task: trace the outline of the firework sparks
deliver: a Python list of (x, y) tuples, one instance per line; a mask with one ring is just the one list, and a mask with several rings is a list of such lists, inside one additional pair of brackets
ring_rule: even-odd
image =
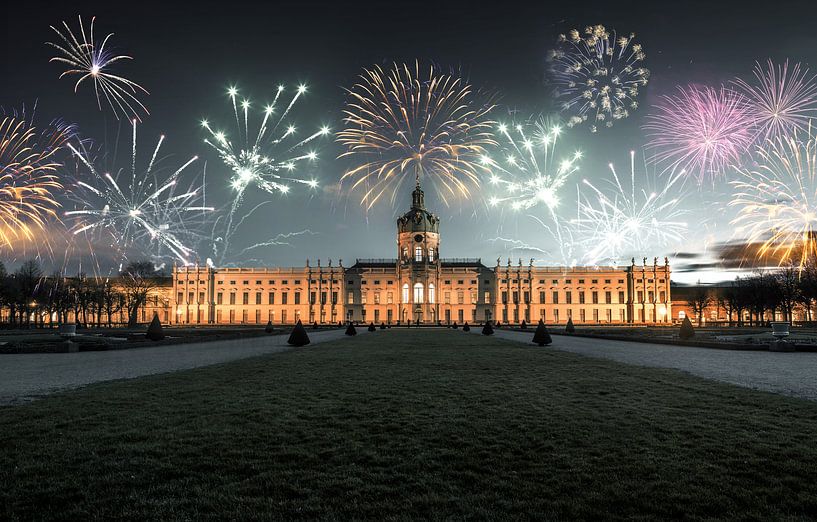
[(191, 223), (213, 209), (201, 203), (203, 190), (191, 186), (188, 190), (177, 191), (182, 175), (187, 168), (196, 161), (197, 157), (192, 158), (171, 172), (158, 166), (159, 156), (165, 137), (160, 137), (147, 164), (143, 168), (137, 161), (137, 126), (134, 118), (132, 129), (132, 152), (130, 172), (121, 168), (116, 175), (101, 172), (91, 161), (85, 148), (67, 144), (75, 156), (89, 171), (88, 181), (78, 179), (73, 195), (77, 200), (79, 209), (65, 212), (66, 216), (77, 220), (72, 234), (106, 233), (113, 249), (124, 256), (129, 248), (147, 249), (158, 261), (168, 255), (187, 265), (196, 254), (185, 240), (195, 235), (191, 230)]
[(592, 132), (596, 132), (600, 126), (612, 127), (615, 121), (628, 117), (631, 111), (637, 109), (640, 89), (647, 85), (650, 73), (642, 64), (646, 57), (641, 44), (634, 42), (635, 34), (631, 33), (627, 36), (618, 36), (601, 25), (585, 27), (583, 34), (574, 28), (566, 35), (559, 35), (557, 48), (548, 53), (550, 68), (556, 88), (555, 97), (561, 101), (562, 111), (570, 116), (566, 121), (569, 127), (588, 122)]
[(502, 190), (502, 195), (492, 197), (488, 202), (493, 206), (507, 203), (515, 210), (528, 210), (541, 204), (546, 206), (555, 220), (556, 210), (560, 203), (558, 192), (572, 174), (579, 170), (579, 161), (583, 155), (578, 151), (556, 162), (556, 145), (562, 129), (557, 125), (548, 125), (546, 121), (540, 119), (531, 125), (515, 125), (510, 128), (503, 123), (497, 127), (497, 141), (505, 146), (504, 156), (498, 160), (494, 160), (487, 155), (483, 156), (482, 163), (491, 169), (492, 174), (490, 180), (491, 184)]
[(0, 250), (13, 251), (17, 240), (30, 241), (35, 238), (35, 232), (43, 230), (49, 218), (56, 217), (56, 210), (59, 206), (52, 193), (62, 188), (57, 175), (57, 169), (61, 166), (56, 157), (68, 138), (70, 128), (56, 126), (47, 132), (41, 133), (26, 120), (14, 117), (4, 117), (0, 126)]
[(211, 135), (204, 141), (216, 150), (221, 160), (231, 171), (230, 184), (235, 194), (226, 216), (220, 216), (215, 223), (213, 233), (213, 250), (220, 263), (224, 263), (230, 247), (231, 238), (244, 222), (257, 210), (269, 201), (261, 203), (240, 216), (236, 216), (248, 187), (255, 186), (266, 192), (284, 194), (288, 193), (292, 184), (303, 184), (313, 189), (318, 187), (317, 180), (297, 177), (298, 164), (317, 161), (317, 153), (313, 150), (307, 150), (306, 146), (318, 138), (330, 134), (330, 129), (325, 126), (303, 138), (299, 138), (297, 128), (290, 120), (294, 105), (307, 90), (306, 86), (300, 85), (288, 101), (283, 101), (285, 86), (278, 86), (272, 102), (262, 109), (263, 116), (257, 128), (250, 123), (250, 114), (253, 104), (249, 99), (240, 98), (237, 88), (231, 87), (228, 92), (235, 119), (235, 134), (232, 138), (224, 132), (215, 130), (207, 120), (203, 121), (202, 126)]
[(136, 95), (140, 93), (148, 94), (148, 91), (138, 84), (117, 74), (108, 72), (116, 62), (133, 59), (129, 56), (118, 55), (110, 50), (108, 44), (113, 32), (100, 41), (94, 39), (94, 16), (86, 33), (81, 17), (79, 17), (79, 39), (66, 22), (62, 23), (64, 30), (50, 26), (63, 42), (46, 42), (60, 52), (60, 56), (53, 57), (49, 60), (67, 65), (68, 69), (63, 72), (60, 77), (80, 75), (73, 89), (76, 93), (82, 82), (88, 79), (93, 81), (98, 107), (102, 110), (102, 99), (104, 98), (110, 106), (116, 118), (119, 119), (119, 113), (139, 119), (139, 108), (147, 114), (149, 112)]
[(735, 191), (729, 206), (738, 207), (738, 215), (732, 222), (736, 227), (736, 234), (746, 237), (749, 243), (759, 244), (758, 257), (774, 257), (782, 264), (791, 262), (803, 265), (817, 254), (817, 152), (817, 139), (810, 134), (806, 140), (801, 140), (796, 137), (781, 137), (768, 141), (766, 146), (758, 149), (756, 167), (738, 169), (738, 178), (732, 182)]
[(236, 126), (234, 138), (221, 131), (214, 130), (206, 119), (201, 124), (211, 135), (204, 141), (216, 150), (224, 164), (233, 172), (230, 183), (236, 194), (236, 200), (240, 200), (248, 186), (253, 185), (269, 193), (287, 193), (290, 189), (289, 182), (305, 184), (313, 188), (317, 186), (317, 180), (294, 177), (298, 162), (317, 160), (315, 151), (303, 149), (306, 145), (320, 136), (327, 136), (330, 132), (329, 127), (324, 127), (302, 139), (297, 138), (298, 132), (294, 124), (286, 122), (295, 103), (306, 91), (306, 87), (301, 84), (280, 114), (278, 103), (285, 90), (284, 86), (279, 86), (272, 102), (262, 109), (263, 116), (257, 130), (250, 123), (250, 111), (253, 105), (249, 99), (239, 99), (238, 89), (231, 87), (228, 91), (234, 114)]
[(589, 197), (579, 197), (578, 218), (574, 221), (575, 229), (574, 236), (579, 238), (587, 262), (593, 264), (608, 260), (616, 262), (629, 251), (643, 251), (665, 246), (683, 239), (687, 230), (687, 222), (680, 220), (686, 212), (678, 207), (679, 198), (672, 195), (681, 190), (684, 171), (668, 176), (662, 189), (657, 192), (638, 187), (650, 185), (648, 178), (636, 180), (635, 153), (631, 151), (629, 184), (623, 183), (613, 164), (609, 165), (612, 176), (609, 194), (586, 180), (582, 182), (592, 191)]
[(724, 173), (727, 167), (740, 164), (742, 155), (749, 150), (755, 138), (754, 121), (747, 99), (738, 93), (723, 87), (719, 88), (689, 86), (685, 88), (679, 88), (676, 95), (663, 96), (654, 114), (650, 114), (644, 127), (650, 140), (649, 148), (655, 150), (655, 160), (666, 165), (670, 171), (684, 170), (690, 174), (697, 175), (699, 180), (712, 179)]
[(789, 68), (789, 61), (776, 65), (770, 59), (765, 69), (758, 62), (754, 69), (755, 85), (738, 78), (734, 83), (749, 101), (749, 106), (763, 141), (780, 137), (790, 136), (797, 132), (807, 132), (810, 119), (817, 117), (817, 86), (814, 75), (809, 75), (808, 69), (801, 70), (801, 66), (798, 62)]
[(493, 123), (486, 118), (494, 105), (482, 103), (472, 87), (459, 77), (439, 73), (431, 66), (426, 73), (421, 72), (419, 62), (412, 66), (395, 63), (388, 72), (377, 66), (362, 73), (360, 82), (347, 91), (350, 98), (344, 110), (346, 128), (338, 133), (338, 141), (348, 149), (340, 157), (360, 158), (362, 162), (345, 173), (341, 180), (352, 180), (352, 190), (363, 189), (362, 203), (369, 209), (388, 193), (393, 206), (401, 185), (408, 179), (418, 182), (422, 178), (429, 179), (446, 205), (449, 197), (468, 197), (472, 187), (479, 187), (480, 175), (484, 168), (480, 161), (487, 145), (495, 144), (490, 130)]

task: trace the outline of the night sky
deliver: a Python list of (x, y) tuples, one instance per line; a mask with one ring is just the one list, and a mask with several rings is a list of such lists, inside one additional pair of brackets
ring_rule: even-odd
[[(270, 100), (276, 85), (308, 84), (309, 92), (298, 105), (296, 123), (305, 129), (329, 125), (334, 131), (342, 128), (343, 87), (350, 86), (365, 66), (418, 59), (461, 71), (473, 85), (499, 95), (500, 104), (493, 118), (510, 121), (509, 113), (535, 115), (552, 111), (551, 91), (545, 84), (545, 54), (559, 33), (597, 23), (620, 32), (635, 32), (644, 47), (651, 76), (639, 112), (610, 128), (591, 135), (586, 129), (573, 129), (563, 137), (562, 150), (581, 149), (585, 155), (579, 178), (593, 179), (605, 173), (607, 162), (626, 164), (630, 150), (644, 147), (643, 117), (656, 97), (691, 82), (716, 86), (736, 76), (750, 77), (755, 60), (794, 60), (817, 68), (817, 34), (813, 27), (817, 11), (815, 2), (750, 3), (746, 2), (549, 2), (527, 3), (403, 2), (375, 3), (353, 2), (201, 2), (177, 7), (148, 1), (54, 3), (28, 1), (6, 6), (0, 106), (7, 112), (37, 104), (37, 118), (61, 118), (78, 124), (81, 134), (99, 143), (109, 143), (128, 123), (117, 123), (109, 110), (98, 111), (90, 83), (74, 94), (71, 79), (58, 79), (61, 67), (48, 61), (55, 52), (44, 44), (56, 37), (48, 27), (66, 21), (75, 28), (77, 15), (95, 17), (100, 36), (112, 31), (115, 49), (135, 58), (117, 69), (151, 91), (142, 100), (151, 112), (139, 129), (141, 146), (146, 151), (161, 132), (167, 135), (166, 147), (178, 164), (196, 153), (207, 162), (208, 203), (229, 201), (228, 172), (204, 143), (200, 119), (229, 123), (232, 116), (225, 90), (232, 84), (254, 101)], [(299, 266), (306, 258), (341, 259), (348, 265), (357, 257), (395, 257), (394, 218), (408, 208), (410, 186), (393, 209), (385, 204), (365, 213), (356, 195), (338, 195), (335, 185), (350, 163), (335, 159), (342, 149), (329, 139), (317, 148), (320, 158), (315, 175), (323, 188), (313, 192), (297, 187), (284, 197), (253, 193), (250, 200), (277, 199), (243, 229), (241, 241), (247, 244), (281, 233), (310, 229), (314, 234), (293, 239), (291, 244), (264, 249), (237, 264)], [(548, 251), (552, 246), (532, 219), (524, 214), (486, 208), (484, 201), (455, 201), (447, 208), (428, 190), (426, 204), (442, 217), (442, 257), (480, 257), (490, 266), (500, 256), (548, 258), (535, 251), (509, 251), (509, 243), (490, 239), (501, 237), (522, 241)], [(682, 244), (639, 255), (648, 257), (670, 255), (680, 271), (689, 253), (699, 254), (716, 242), (730, 240), (729, 214), (719, 185), (695, 189), (689, 208), (690, 238)], [(75, 271), (79, 259), (70, 259), (67, 271)], [(100, 260), (100, 265), (115, 266), (116, 260)]]

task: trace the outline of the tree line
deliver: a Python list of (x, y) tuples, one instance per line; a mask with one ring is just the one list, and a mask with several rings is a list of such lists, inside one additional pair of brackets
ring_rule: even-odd
[(760, 325), (766, 323), (769, 316), (774, 317), (777, 312), (787, 321), (792, 321), (794, 312), (802, 312), (806, 321), (812, 321), (812, 312), (817, 301), (817, 264), (810, 263), (804, 266), (788, 266), (772, 271), (760, 270), (749, 276), (739, 277), (729, 284), (716, 288), (696, 287), (689, 296), (688, 304), (696, 315), (698, 324), (701, 325), (706, 310), (716, 306), (725, 311), (730, 325)]
[(8, 272), (4, 264), (0, 262), (0, 316), (10, 327), (41, 327), (64, 323), (75, 323), (82, 326), (111, 326), (120, 322), (115, 319), (124, 315), (130, 328), (137, 325), (140, 310), (147, 302), (149, 294), (160, 286), (165, 275), (149, 261), (135, 261), (126, 265), (118, 275), (110, 278), (88, 277), (84, 275), (68, 276), (58, 272), (46, 276), (37, 260), (26, 260), (15, 272)]

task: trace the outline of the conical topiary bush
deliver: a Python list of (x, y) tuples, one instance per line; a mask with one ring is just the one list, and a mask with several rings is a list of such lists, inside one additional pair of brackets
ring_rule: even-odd
[(483, 326), (482, 333), (484, 335), (493, 335), (494, 331), (494, 330), (491, 324), (491, 321), (486, 321), (485, 325)]
[(527, 328), (527, 324), (525, 320), (523, 319), (520, 326), (522, 330), (526, 330)]
[(376, 331), (376, 327), (374, 326), (373, 322), (371, 322), (367, 330), (370, 332), (372, 332)]
[(349, 336), (353, 336), (356, 335), (356, 330), (352, 322), (350, 321), (345, 331), (345, 335)]
[(552, 343), (551, 337), (542, 319), (540, 319), (536, 330), (532, 341), (540, 346), (548, 345)]
[(385, 331), (386, 327), (385, 323), (381, 322), (380, 329)]
[(459, 328), (458, 323), (455, 321), (453, 324), (453, 329), (455, 329), (455, 330)]
[(265, 332), (269, 334), (274, 332), (274, 328), (270, 319), (265, 327)]
[(288, 344), (295, 346), (304, 346), (309, 344), (310, 340), (307, 333), (300, 320), (298, 320), (290, 335), (288, 340)]
[(680, 328), (679, 335), (679, 339), (690, 339), (694, 337), (695, 333), (694, 328), (689, 318), (685, 316)]
[(162, 326), (157, 313), (155, 313), (153, 318), (151, 322), (148, 327), (146, 334), (146, 338), (150, 340), (155, 341), (163, 340), (165, 337)]
[(313, 322), (313, 329), (318, 329), (318, 324), (317, 322)]
[(464, 326), (463, 324), (463, 331), (466, 332), (470, 332), (470, 325), (469, 327), (468, 322), (465, 322)]
[(575, 328), (571, 318), (569, 318), (565, 328), (565, 332), (571, 334), (575, 332)]

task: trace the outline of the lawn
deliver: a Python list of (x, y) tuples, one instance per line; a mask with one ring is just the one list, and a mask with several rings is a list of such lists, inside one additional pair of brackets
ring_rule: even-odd
[(817, 516), (817, 404), (698, 379), (675, 371), (640, 368), (449, 330), (391, 329), (339, 342), (173, 374), (95, 385), (23, 406), (0, 408), (0, 519), (209, 519), (332, 518), (337, 519), (478, 518), (809, 518)]

